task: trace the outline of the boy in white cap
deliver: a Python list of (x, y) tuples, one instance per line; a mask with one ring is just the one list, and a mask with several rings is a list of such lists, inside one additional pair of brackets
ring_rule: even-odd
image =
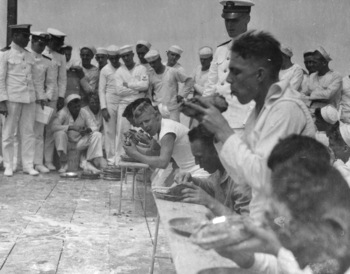
[[(54, 92), (55, 84), (55, 73), (53, 67), (52, 62), (50, 58), (43, 55), (42, 54), (49, 40), (49, 34), (42, 32), (32, 32), (32, 37), (31, 46), (29, 50), (35, 58), (35, 61), (33, 73), (37, 73), (40, 80), (40, 94), (42, 94), (42, 98), (37, 98), (37, 102), (43, 106), (47, 104), (48, 98), (52, 98)], [(34, 161), (35, 169), (41, 173), (48, 173), (50, 170), (43, 164), (44, 152), (44, 131), (45, 125), (39, 122), (35, 122), (35, 135), (36, 139), (35, 152), (35, 156)]]
[[(177, 102), (177, 96), (187, 97), (191, 91), (193, 87), (193, 79), (185, 74), (179, 70), (165, 65), (161, 62), (161, 58), (157, 50), (151, 50), (146, 54), (145, 58), (153, 69), (150, 74), (150, 95), (155, 105), (158, 106), (160, 112), (163, 118), (168, 118), (173, 120), (179, 122), (180, 116), (179, 106)], [(184, 83), (183, 93), (179, 94), (178, 89), (178, 83)]]
[(173, 68), (182, 70), (182, 72), (185, 72), (183, 67), (182, 66), (178, 61), (180, 59), (183, 52), (183, 50), (180, 46), (176, 45), (171, 45), (173, 46), (170, 46), (167, 52), (167, 61), (166, 65)]
[(143, 66), (134, 62), (134, 53), (131, 45), (125, 45), (119, 49), (120, 56), (123, 60), (124, 64), (118, 68), (115, 74), (116, 86), (116, 92), (119, 97), (119, 101), (117, 113), (117, 117), (116, 158), (115, 160), (116, 164), (119, 162), (121, 154), (123, 154), (123, 133), (127, 131), (130, 127), (130, 124), (125, 117), (122, 116), (125, 109), (128, 104), (139, 98), (145, 97), (149, 87), (149, 78), (147, 73), (147, 69)]
[(331, 104), (338, 109), (341, 97), (342, 83), (342, 77), (339, 73), (334, 71), (329, 68), (329, 62), (332, 60), (330, 56), (322, 46), (321, 46), (314, 50), (312, 60), (310, 61), (310, 65), (316, 72), (310, 75), (308, 81), (302, 91), (302, 92), (310, 101), (310, 109), (312, 114), (316, 108), (320, 108), (326, 105)]
[(107, 49), (100, 47), (96, 49), (95, 60), (97, 61), (99, 70), (101, 71), (104, 66), (107, 65), (108, 61), (108, 56)]
[(248, 24), (250, 21), (250, 15), (251, 7), (255, 5), (252, 1), (246, 0), (235, 0), (231, 1), (220, 1), (220, 3), (223, 7), (222, 17), (225, 21), (225, 25), (228, 35), (232, 39), (218, 46), (214, 54), (210, 68), (208, 78), (203, 95), (206, 96), (218, 93), (224, 96), (229, 105), (228, 110), (224, 112), (224, 116), (227, 120), (232, 128), (236, 129), (236, 131), (243, 131), (247, 117), (254, 106), (254, 103), (244, 105), (240, 104), (235, 96), (231, 96), (230, 86), (226, 79), (229, 73), (230, 51), (233, 41), (241, 34), (247, 31)]
[(102, 168), (104, 164), (102, 148), (102, 134), (98, 130), (97, 126), (91, 116), (86, 110), (81, 108), (81, 97), (76, 94), (71, 94), (66, 99), (66, 106), (58, 112), (53, 122), (52, 130), (54, 131), (55, 143), (56, 147), (61, 163), (61, 168), (59, 172), (67, 172), (67, 151), (69, 143), (75, 145), (77, 150), (87, 150), (86, 160), (93, 164), (97, 168)]
[(101, 110), (103, 118), (104, 130), (104, 134), (105, 148), (107, 160), (108, 165), (115, 165), (115, 149), (117, 126), (117, 118), (119, 102), (120, 97), (117, 94), (115, 77), (114, 76), (116, 71), (120, 66), (119, 57), (119, 47), (112, 45), (107, 48), (109, 63), (100, 71), (99, 88), (99, 94)]
[(52, 61), (53, 66), (55, 77), (54, 75), (55, 80), (54, 84), (55, 86), (54, 91), (51, 97), (48, 97), (48, 106), (54, 109), (51, 121), (49, 123), (46, 128), (44, 156), (45, 160), (45, 165), (48, 169), (52, 170), (56, 170), (55, 166), (52, 164), (53, 160), (54, 148), (54, 140), (53, 133), (51, 129), (52, 120), (56, 113), (56, 111), (61, 109), (64, 105), (64, 100), (66, 92), (67, 82), (66, 59), (64, 55), (60, 53), (63, 45), (66, 34), (56, 29), (48, 28), (46, 32), (50, 34), (50, 39), (46, 48), (42, 55), (49, 57)]
[(297, 64), (293, 64), (291, 60), (292, 55), (293, 57), (293, 52), (291, 48), (287, 46), (282, 45), (281, 47), (283, 63), (280, 71), (279, 76), (280, 81), (285, 81), (283, 80), (289, 81), (292, 88), (299, 91), (303, 80), (303, 77), (304, 73), (302, 67)]
[(35, 60), (33, 55), (24, 48), (28, 45), (30, 34), (30, 25), (10, 25), (12, 33), (12, 42), (9, 47), (4, 48), (0, 55), (0, 112), (3, 116), (2, 140), (3, 156), (5, 169), (4, 176), (13, 176), (14, 148), (16, 132), (20, 133), (22, 163), (24, 172), (34, 176), (39, 174), (34, 168), (35, 142), (35, 135), (34, 131), (35, 119), (36, 99), (43, 100), (43, 90), (39, 83), (38, 73), (34, 73), (34, 68)]

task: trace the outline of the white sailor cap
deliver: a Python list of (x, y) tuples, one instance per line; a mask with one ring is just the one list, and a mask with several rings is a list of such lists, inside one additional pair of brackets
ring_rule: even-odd
[(108, 55), (113, 56), (115, 56), (119, 54), (119, 47), (115, 45), (110, 45), (107, 49), (107, 51)]
[(33, 38), (33, 36), (44, 38), (43, 39), (47, 40), (51, 37), (50, 36), (48, 33), (39, 31), (33, 31), (29, 34), (31, 34)]
[(66, 105), (73, 100), (77, 99), (81, 100), (81, 96), (77, 94), (70, 94), (70, 95), (66, 97), (65, 101)]
[(142, 45), (148, 48), (149, 50), (151, 48), (151, 44), (147, 41), (143, 40), (139, 40), (138, 42), (137, 40), (136, 47), (138, 45)]
[(154, 61), (160, 57), (160, 55), (158, 51), (153, 49), (149, 51), (144, 57), (147, 61), (147, 62), (151, 62)]
[(281, 52), (290, 57), (294, 56), (293, 55), (293, 53), (292, 48), (289, 47), (285, 45), (281, 45)]
[(126, 45), (122, 46), (119, 50), (119, 53), (120, 55), (130, 52), (134, 51), (133, 50), (131, 45)]
[(211, 47), (207, 46), (204, 46), (199, 49), (199, 54), (200, 58), (208, 58), (212, 56), (213, 56), (213, 49)]
[(183, 49), (180, 47), (176, 45), (173, 45), (167, 50), (177, 54), (181, 56), (182, 52), (183, 54)]
[(96, 53), (96, 48), (93, 46), (85, 45), (81, 47), (80, 46), (80, 51), (82, 51), (84, 49), (89, 49), (93, 54), (94, 56)]
[(239, 17), (243, 15), (244, 14), (250, 14), (251, 8), (254, 4), (252, 1), (248, 0), (232, 0), (228, 1), (220, 1), (220, 4), (223, 5), (223, 10), (222, 17), (225, 19), (234, 19)]
[(327, 123), (331, 124), (335, 124), (339, 119), (339, 114), (337, 110), (334, 106), (329, 104), (321, 108), (320, 111), (322, 117)]
[(48, 32), (51, 36), (62, 39), (67, 36), (67, 35), (60, 31), (56, 29), (52, 28), (48, 28), (47, 30), (47, 34)]
[(317, 51), (327, 60), (325, 61), (329, 61), (328, 62), (332, 60), (332, 59), (327, 51), (321, 46), (317, 47), (314, 51), (314, 52)]
[(101, 47), (98, 47), (96, 50), (96, 55), (99, 54), (103, 55), (107, 55), (108, 54), (106, 49)]

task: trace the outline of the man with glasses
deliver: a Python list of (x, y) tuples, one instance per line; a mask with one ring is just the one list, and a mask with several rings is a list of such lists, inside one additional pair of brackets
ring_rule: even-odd
[(48, 28), (46, 33), (50, 34), (50, 38), (47, 46), (43, 54), (51, 59), (54, 72), (54, 91), (51, 96), (47, 96), (48, 102), (48, 106), (54, 109), (53, 115), (51, 120), (46, 128), (44, 157), (45, 155), (45, 166), (50, 170), (56, 170), (55, 166), (52, 164), (53, 160), (54, 148), (54, 140), (53, 133), (51, 129), (53, 118), (58, 110), (60, 110), (64, 105), (64, 100), (66, 92), (67, 84), (66, 60), (65, 55), (61, 54), (61, 47), (63, 46), (66, 35), (62, 32), (56, 29)]
[(36, 73), (33, 73), (34, 69), (35, 60), (32, 54), (24, 48), (28, 45), (30, 34), (30, 25), (10, 25), (12, 33), (12, 42), (9, 46), (2, 50), (0, 57), (0, 112), (3, 116), (3, 125), (2, 138), (3, 154), (5, 170), (4, 176), (13, 176), (14, 147), (16, 134), (20, 127), (21, 155), (23, 166), (23, 171), (31, 175), (36, 175), (40, 174), (34, 168), (35, 140), (34, 128), (35, 120), (36, 99), (43, 100), (43, 94), (39, 94), (40, 92), (39, 80)]

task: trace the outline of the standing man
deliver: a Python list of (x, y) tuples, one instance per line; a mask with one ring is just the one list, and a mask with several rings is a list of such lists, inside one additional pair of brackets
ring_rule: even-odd
[(329, 68), (329, 62), (332, 60), (330, 56), (323, 47), (320, 46), (313, 51), (313, 57), (310, 61), (310, 65), (316, 72), (310, 75), (306, 85), (302, 91), (303, 94), (309, 98), (311, 104), (310, 109), (313, 114), (316, 108), (321, 108), (329, 104), (331, 104), (338, 109), (341, 97), (342, 85), (342, 77), (339, 73), (334, 71)]
[(183, 97), (187, 97), (193, 87), (193, 79), (189, 77), (179, 70), (173, 68), (165, 65), (161, 62), (161, 58), (157, 50), (151, 50), (146, 54), (145, 58), (149, 63), (153, 70), (150, 75), (150, 93), (152, 100), (159, 110), (163, 118), (168, 118), (178, 122), (180, 121), (180, 115), (179, 106), (177, 102), (177, 97), (179, 94), (178, 90), (178, 83), (184, 83), (183, 93), (181, 95)]
[(48, 28), (46, 32), (50, 34), (50, 39), (46, 48), (42, 55), (49, 57), (52, 61), (52, 64), (54, 72), (54, 91), (52, 96), (48, 96), (48, 106), (54, 109), (51, 121), (49, 123), (46, 128), (44, 157), (45, 155), (45, 166), (50, 170), (57, 170), (53, 164), (53, 160), (54, 148), (55, 146), (53, 133), (51, 129), (52, 123), (53, 120), (57, 111), (63, 108), (67, 84), (66, 58), (65, 55), (61, 54), (61, 48), (64, 43), (64, 41), (66, 34), (56, 29)]
[(107, 65), (108, 59), (108, 54), (106, 49), (101, 47), (98, 47), (96, 51), (95, 60), (96, 60), (98, 64), (98, 68), (100, 72), (104, 66)]
[(119, 57), (119, 47), (112, 45), (107, 48), (109, 63), (101, 70), (99, 82), (99, 93), (100, 105), (103, 118), (103, 123), (105, 140), (105, 148), (107, 160), (107, 164), (112, 166), (115, 165), (115, 148), (117, 129), (117, 117), (119, 102), (120, 99), (117, 93), (116, 86), (115, 78), (114, 76), (116, 71), (120, 66)]
[(2, 145), (5, 170), (4, 176), (13, 176), (14, 147), (16, 131), (20, 133), (22, 162), (23, 166), (23, 171), (31, 175), (36, 175), (40, 174), (34, 168), (35, 140), (34, 128), (35, 120), (36, 99), (42, 100), (44, 97), (38, 84), (38, 80), (33, 72), (33, 67), (35, 63), (35, 59), (31, 53), (24, 48), (28, 45), (30, 34), (30, 25), (14, 25), (10, 26), (12, 33), (12, 42), (9, 47), (4, 48), (0, 56), (0, 112), (3, 116)]
[(291, 60), (292, 55), (293, 57), (293, 52), (291, 48), (286, 46), (282, 46), (281, 48), (283, 61), (281, 71), (280, 69), (279, 77), (280, 81), (282, 81), (286, 79), (289, 80), (290, 84), (292, 88), (299, 91), (303, 80), (303, 77), (304, 73), (302, 67), (297, 64), (293, 64)]
[(140, 61), (140, 64), (146, 67), (148, 74), (152, 68), (150, 66), (147, 61), (144, 57), (149, 51), (151, 47), (151, 45), (148, 41), (142, 40), (138, 40), (136, 44), (136, 52)]
[(71, 57), (72, 57), (72, 46), (68, 45), (63, 45), (61, 48), (61, 53), (65, 55), (66, 61), (66, 69), (69, 70), (73, 65), (73, 61)]
[(231, 96), (230, 86), (226, 79), (229, 73), (228, 67), (230, 62), (231, 48), (234, 41), (239, 35), (246, 32), (250, 21), (250, 17), (251, 7), (255, 5), (249, 0), (223, 1), (219, 3), (223, 5), (223, 11), (222, 16), (224, 19), (227, 32), (231, 40), (219, 45), (214, 54), (213, 60), (210, 67), (208, 78), (203, 95), (206, 96), (218, 93), (224, 96), (229, 105), (228, 110), (223, 114), (230, 126), (238, 131), (243, 132), (248, 115), (254, 106), (253, 102), (243, 105), (238, 101), (236, 96)]
[[(40, 88), (39, 94), (44, 94), (42, 100), (37, 99), (37, 103), (41, 103), (42, 106), (47, 104), (47, 98), (51, 98), (54, 92), (54, 85), (55, 81), (54, 76), (54, 72), (51, 60), (47, 57), (42, 55), (42, 53), (45, 49), (49, 40), (49, 34), (42, 32), (31, 32), (32, 38), (30, 51), (35, 59), (35, 63), (33, 67), (33, 73), (39, 80), (39, 84), (38, 88)], [(43, 173), (47, 173), (51, 170), (44, 166), (43, 162), (44, 154), (44, 130), (45, 126), (43, 123), (35, 122), (35, 127), (34, 127), (36, 143), (35, 144), (35, 155), (34, 162), (35, 168), (38, 172)]]
[(213, 59), (213, 51), (211, 47), (205, 46), (199, 49), (199, 56), (201, 65), (197, 66), (194, 73), (194, 96), (198, 95), (201, 96), (203, 95), (205, 85), (208, 80), (208, 77), (210, 65)]
[(118, 68), (115, 74), (116, 86), (116, 92), (120, 99), (117, 112), (117, 126), (116, 149), (116, 158), (115, 160), (116, 164), (119, 162), (121, 154), (123, 153), (123, 133), (127, 131), (130, 127), (130, 124), (126, 118), (122, 116), (126, 106), (135, 100), (139, 98), (145, 97), (149, 87), (149, 78), (147, 74), (147, 69), (143, 66), (134, 62), (134, 53), (131, 45), (126, 45), (121, 47), (119, 51), (120, 56), (125, 64)]
[(182, 72), (185, 72), (184, 68), (182, 66), (178, 61), (181, 57), (182, 52), (183, 54), (183, 49), (177, 45), (174, 45), (170, 47), (167, 52), (167, 61), (166, 66), (175, 68), (176, 69), (182, 70)]

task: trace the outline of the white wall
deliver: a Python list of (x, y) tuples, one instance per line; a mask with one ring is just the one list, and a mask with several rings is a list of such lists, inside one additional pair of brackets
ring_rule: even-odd
[[(163, 52), (163, 60), (165, 56), (165, 51), (171, 44), (179, 44), (185, 51), (180, 61), (190, 72), (198, 62), (197, 50), (200, 46), (207, 45), (214, 47), (228, 39), (221, 16), (221, 6), (218, 0), (18, 0), (18, 23), (33, 23), (32, 30), (44, 30), (48, 27), (55, 27), (68, 34), (67, 42), (79, 47), (85, 43), (97, 46), (133, 44), (140, 39), (150, 40), (153, 46)], [(316, 45), (322, 45), (328, 50), (333, 58), (331, 67), (343, 73), (349, 73), (350, 54), (348, 48), (350, 37), (350, 0), (255, 0), (256, 5), (253, 9), (250, 28), (267, 30), (271, 32), (282, 42), (289, 45), (294, 49), (295, 61), (302, 64), (302, 52)]]
[(0, 49), (4, 48), (6, 46), (7, 32), (7, 0), (0, 0)]

